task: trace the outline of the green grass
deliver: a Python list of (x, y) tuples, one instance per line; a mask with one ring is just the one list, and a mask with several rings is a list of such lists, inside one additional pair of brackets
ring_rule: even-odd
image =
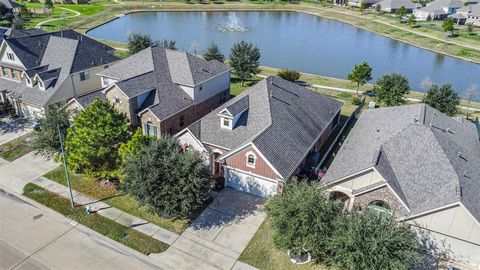
[(285, 270), (289, 269), (296, 270), (321, 270), (326, 268), (318, 264), (310, 263), (303, 265), (295, 265), (291, 263), (286, 252), (278, 249), (274, 246), (272, 237), (273, 233), (268, 217), (261, 225), (248, 245), (239, 258), (239, 260), (246, 263), (263, 270)]
[(168, 245), (149, 236), (119, 224), (107, 218), (95, 213), (87, 214), (83, 207), (70, 208), (69, 200), (49, 191), (46, 190), (34, 184), (30, 183), (24, 187), (24, 195), (29, 198), (34, 200), (89, 228), (118, 242), (147, 255), (151, 253), (159, 253), (165, 251), (168, 247)]
[(31, 142), (30, 142), (32, 135), (33, 134), (29, 133), (13, 140), (2, 145), (0, 145), (0, 157), (8, 161), (13, 161), (30, 152), (33, 150), (31, 146)]
[[(94, 178), (84, 175), (71, 173), (72, 188), (77, 191), (83, 193), (92, 198), (100, 200), (114, 207), (152, 223), (170, 231), (180, 234), (189, 226), (191, 220), (180, 218), (167, 218), (161, 217), (152, 212), (147, 208), (140, 205), (133, 197), (118, 190), (114, 187), (102, 187)], [(60, 167), (45, 174), (44, 177), (66, 186), (66, 179), (63, 167)]]

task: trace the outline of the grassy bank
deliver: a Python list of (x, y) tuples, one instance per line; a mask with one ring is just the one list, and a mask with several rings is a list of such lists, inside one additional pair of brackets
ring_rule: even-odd
[(11, 162), (20, 157), (32, 151), (33, 150), (31, 144), (32, 134), (26, 134), (2, 145), (0, 145), (0, 158), (4, 159)]
[[(72, 183), (72, 188), (77, 191), (83, 193), (91, 198), (100, 200), (114, 207), (152, 223), (170, 231), (180, 234), (187, 228), (191, 221), (185, 219), (165, 218), (161, 217), (150, 211), (146, 207), (142, 207), (133, 197), (118, 190), (114, 187), (102, 187), (97, 180), (82, 174), (75, 174), (71, 173)], [(44, 175), (44, 177), (66, 186), (67, 184), (63, 167), (60, 167)]]
[(24, 188), (24, 193), (23, 195), (40, 203), (85, 226), (93, 230), (114, 240), (140, 252), (147, 255), (151, 253), (159, 253), (165, 251), (168, 247), (168, 245), (144, 234), (121, 225), (96, 213), (87, 214), (83, 207), (70, 208), (69, 200), (59, 196), (36, 185), (29, 182)]

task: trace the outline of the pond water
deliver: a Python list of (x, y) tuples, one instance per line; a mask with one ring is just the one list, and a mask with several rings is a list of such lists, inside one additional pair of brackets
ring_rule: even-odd
[(234, 43), (243, 40), (254, 43), (261, 49), (261, 65), (282, 68), (289, 68), (304, 72), (346, 79), (355, 64), (366, 61), (372, 66), (374, 80), (385, 73), (396, 72), (406, 75), (409, 79), (412, 89), (422, 91), (420, 84), (428, 75), (435, 84), (451, 83), (462, 97), (468, 88), (473, 84), (480, 86), (480, 65), (435, 53), (399, 42), (347, 24), (307, 14), (293, 12), (261, 11), (246, 11), (244, 12), (149, 12), (131, 13), (89, 31), (88, 36), (122, 42), (126, 42), (129, 35), (137, 32), (150, 34), (154, 40), (175, 39), (178, 48), (188, 52), (201, 54), (211, 41), (216, 42), (228, 58), (229, 50)]

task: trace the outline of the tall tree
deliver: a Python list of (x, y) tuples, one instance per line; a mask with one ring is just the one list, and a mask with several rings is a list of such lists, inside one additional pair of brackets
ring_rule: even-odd
[(83, 171), (93, 173), (104, 172), (108, 172), (116, 169), (119, 162), (118, 148), (128, 139), (129, 133), (128, 121), (124, 114), (117, 111), (112, 104), (108, 102), (104, 102), (96, 98), (89, 106), (80, 112), (74, 119), (73, 125), (68, 129), (66, 142), (67, 158), (69, 163), (75, 171)]
[(334, 222), (331, 235), (326, 243), (326, 249), (329, 255), (325, 258), (327, 263), (337, 269), (353, 270), (360, 269), (391, 269), (404, 270), (413, 269), (418, 266), (423, 262), (423, 257), (421, 251), (421, 246), (414, 231), (406, 224), (398, 224), (392, 217), (377, 213), (372, 210), (364, 213), (355, 212), (341, 215)]
[(467, 90), (466, 97), (465, 97), (467, 101), (466, 117), (468, 120), (470, 113), (470, 109), (471, 101), (477, 97), (476, 91), (477, 87), (475, 84), (473, 85), (471, 85)]
[(53, 4), (52, 0), (45, 0), (44, 5), (44, 7), (48, 9), (52, 9), (54, 5)]
[(404, 96), (410, 92), (410, 88), (409, 84), (408, 79), (400, 74), (396, 73), (387, 74), (378, 79), (375, 86), (373, 90), (375, 94), (377, 100), (387, 106), (394, 106), (399, 105), (404, 103)]
[(427, 92), (423, 102), (440, 111), (450, 116), (454, 116), (457, 112), (456, 106), (459, 106), (460, 99), (458, 95), (449, 83), (441, 86), (433, 85), (431, 87)]
[(38, 154), (50, 157), (54, 157), (61, 153), (61, 148), (58, 133), (58, 128), (60, 130), (62, 141), (65, 142), (68, 128), (70, 127), (70, 117), (69, 113), (66, 109), (65, 102), (62, 102), (49, 106), (45, 112), (45, 116), (39, 119), (38, 118), (39, 130), (34, 132), (32, 144), (34, 151)]
[(416, 19), (415, 15), (411, 14), (408, 18), (407, 24), (411, 27), (413, 27), (411, 28), (415, 27), (416, 23)]
[(214, 60), (216, 60), (223, 63), (225, 61), (225, 57), (221, 52), (217, 44), (212, 42), (206, 49), (206, 50), (203, 56), (204, 56), (205, 60), (209, 61)]
[(144, 135), (141, 128), (138, 128), (136, 131), (128, 141), (120, 146), (118, 152), (123, 164), (125, 164), (128, 160), (130, 158), (139, 153), (142, 147), (149, 145), (154, 139), (154, 137), (150, 136)]
[(406, 15), (407, 11), (405, 7), (406, 6), (402, 6), (395, 11), (396, 15), (400, 18), (402, 18)]
[(132, 55), (142, 50), (151, 46), (152, 42), (150, 35), (146, 34), (137, 33), (133, 33), (128, 36), (128, 49), (130, 54)]
[(363, 62), (360, 64), (356, 64), (353, 69), (352, 73), (348, 74), (348, 79), (353, 82), (357, 84), (357, 90), (356, 94), (358, 95), (359, 90), (361, 86), (365, 84), (369, 81), (372, 80), (371, 73), (372, 73), (372, 69), (368, 64), (367, 62)]
[(203, 159), (196, 153), (192, 151), (183, 151), (176, 138), (163, 137), (147, 146), (143, 147), (139, 153), (129, 158), (125, 166), (125, 180), (121, 187), (138, 200), (142, 205), (146, 205), (159, 215), (170, 217), (187, 216), (201, 208), (208, 198), (208, 194), (210, 183), (209, 173)]
[(279, 249), (289, 250), (295, 254), (298, 254), (305, 250), (311, 254), (313, 258), (318, 259), (324, 255), (326, 242), (330, 233), (333, 229), (333, 221), (341, 212), (343, 205), (336, 201), (331, 201), (326, 193), (319, 186), (305, 182), (300, 182), (295, 179), (291, 179), (286, 185), (281, 196), (272, 197), (268, 202), (266, 206), (266, 210), (274, 231), (273, 238), (275, 244)]
[(166, 49), (175, 50), (177, 50), (176, 45), (176, 41), (172, 40), (169, 40), (165, 39), (161, 41), (155, 41), (154, 44), (162, 47)]
[(443, 28), (445, 32), (450, 32), (452, 36), (453, 35), (454, 35), (455, 28), (454, 27), (454, 22), (452, 18), (450, 17), (443, 21), (442, 28)]
[(259, 66), (260, 52), (259, 48), (250, 43), (243, 41), (234, 44), (230, 52), (230, 64), (233, 69), (233, 74), (237, 76), (241, 81), (243, 87), (244, 84), (244, 80), (250, 78), (259, 72)]

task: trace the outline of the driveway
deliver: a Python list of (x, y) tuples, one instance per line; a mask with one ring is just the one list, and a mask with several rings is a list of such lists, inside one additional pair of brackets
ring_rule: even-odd
[(159, 263), (140, 253), (124, 246), (66, 218), (59, 214), (29, 201), (6, 193), (0, 189), (0, 269), (36, 270), (51, 269), (100, 269), (104, 270), (115, 269), (163, 269)]
[(10, 141), (28, 133), (32, 131), (32, 122), (26, 119), (18, 119), (12, 120), (8, 117), (2, 117), (0, 120), (0, 145), (4, 144)]
[(266, 201), (262, 198), (228, 188), (225, 188), (192, 224), (171, 246), (167, 251), (161, 254), (150, 255), (168, 268), (183, 269), (255, 269), (247, 265), (237, 261), (238, 258), (245, 248), (265, 218), (265, 214), (260, 209)]

